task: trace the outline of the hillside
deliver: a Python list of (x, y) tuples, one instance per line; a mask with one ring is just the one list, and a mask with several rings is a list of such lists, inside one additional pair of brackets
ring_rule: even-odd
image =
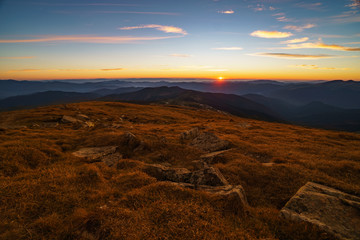
[[(320, 183), (354, 195), (360, 196), (360, 136), (356, 134), (306, 128), (278, 123), (272, 123), (242, 118), (209, 110), (200, 110), (189, 107), (148, 105), (106, 102), (88, 102), (74, 104), (44, 107), (30, 110), (3, 112), (0, 116), (0, 208), (0, 239), (7, 239), (275, 239), (333, 239), (331, 236), (308, 224), (289, 221), (279, 217), (279, 211), (292, 196), (308, 181)], [(201, 131), (207, 131), (230, 143), (230, 149), (212, 160), (211, 164), (219, 170), (229, 184), (243, 186), (249, 206), (245, 215), (237, 214), (237, 205), (217, 201), (213, 195), (204, 191), (188, 189), (155, 178), (144, 171), (143, 164), (160, 164), (164, 166), (181, 167), (194, 171), (197, 162), (206, 151), (184, 143), (180, 141), (185, 132), (196, 127)], [(113, 165), (75, 156), (71, 153), (86, 147), (102, 147), (117, 146), (119, 159), (110, 159)], [(123, 136), (135, 136), (130, 139)]]

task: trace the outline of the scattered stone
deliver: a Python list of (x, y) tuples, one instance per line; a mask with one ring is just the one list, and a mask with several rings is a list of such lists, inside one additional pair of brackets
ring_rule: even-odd
[(84, 121), (89, 120), (91, 119), (86, 115), (82, 114), (78, 114), (76, 115), (77, 117), (78, 118)]
[(196, 160), (191, 162), (192, 167), (196, 170), (200, 170), (208, 167), (208, 164), (205, 162), (200, 160)]
[(91, 162), (103, 162), (110, 167), (115, 165), (119, 159), (122, 159), (122, 155), (120, 153), (116, 152), (118, 147), (114, 146), (109, 146), (107, 147), (101, 147), (87, 148), (83, 148), (73, 153), (74, 156), (84, 158), (88, 161)]
[(188, 169), (184, 168), (172, 168), (168, 167), (158, 164), (145, 164), (143, 168), (143, 171), (150, 176), (155, 178), (160, 181), (182, 182), (189, 182), (190, 176), (191, 178), (191, 173)]
[(171, 183), (181, 187), (193, 189), (203, 191), (212, 195), (213, 197), (214, 204), (223, 205), (222, 211), (225, 212), (235, 213), (235, 214), (244, 216), (247, 211), (248, 204), (245, 192), (241, 185), (234, 186), (230, 185), (222, 186), (213, 186), (197, 185), (185, 183)]
[(231, 150), (230, 149), (226, 150), (213, 152), (206, 154), (200, 156), (201, 159), (205, 162), (211, 164), (215, 163), (224, 162), (225, 158), (224, 157), (224, 153), (225, 153)]
[(228, 149), (231, 147), (231, 143), (229, 141), (223, 140), (219, 138), (214, 134), (210, 132), (200, 132), (198, 128), (194, 128), (190, 130), (185, 132), (180, 135), (180, 142), (185, 143), (186, 141), (190, 141), (190, 145), (198, 148), (204, 151), (211, 152), (213, 152)]
[(63, 123), (74, 123), (72, 124), (77, 123), (82, 123), (84, 122), (80, 120), (70, 116), (65, 115), (63, 116), (62, 117), (60, 121)]
[(202, 169), (194, 172), (193, 172), (190, 178), (189, 182), (196, 185), (200, 185), (219, 186), (225, 186), (230, 184), (227, 181), (218, 169), (213, 167), (206, 167)]
[(222, 186), (228, 185), (227, 181), (218, 169), (213, 167), (208, 167), (192, 172), (185, 168), (173, 168), (158, 164), (144, 164), (143, 169), (144, 172), (160, 181), (168, 181), (175, 182), (190, 183), (196, 185)]
[(135, 135), (130, 132), (126, 132), (128, 133), (124, 133), (121, 137), (121, 143), (122, 145), (126, 145), (128, 148), (132, 150), (140, 146), (141, 142)]
[(312, 182), (308, 182), (294, 195), (280, 212), (280, 216), (293, 221), (304, 221), (316, 225), (325, 231), (341, 239), (352, 240), (359, 239), (360, 233), (360, 198), (323, 185), (317, 184)]

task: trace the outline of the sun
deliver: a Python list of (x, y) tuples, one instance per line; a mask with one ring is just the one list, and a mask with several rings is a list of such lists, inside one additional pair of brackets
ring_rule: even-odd
[(222, 77), (218, 77), (219, 82), (220, 81), (224, 80), (224, 78)]

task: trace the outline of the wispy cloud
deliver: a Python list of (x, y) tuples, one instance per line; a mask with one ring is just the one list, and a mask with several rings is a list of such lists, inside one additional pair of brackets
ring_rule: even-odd
[(292, 36), (293, 36), (293, 34), (289, 32), (270, 31), (268, 31), (258, 30), (251, 33), (250, 35), (254, 37), (267, 38), (286, 38)]
[(309, 39), (308, 37), (303, 37), (305, 38), (294, 39), (280, 42), (282, 43), (280, 44), (291, 44), (305, 42), (309, 40)]
[(317, 25), (313, 24), (305, 24), (307, 25), (300, 26), (288, 25), (282, 28), (284, 29), (298, 31), (296, 32), (301, 32), (305, 29), (309, 29), (314, 27)]
[(360, 51), (360, 48), (348, 47), (343, 46), (334, 44), (326, 44), (322, 42), (319, 42), (315, 43), (309, 43), (293, 44), (289, 44), (283, 49), (325, 49), (341, 51)]
[(15, 60), (20, 59), (32, 59), (36, 57), (34, 56), (19, 56), (17, 57), (0, 57), (0, 59), (11, 59)]
[(296, 22), (296, 20), (292, 18), (287, 18), (285, 14), (286, 13), (278, 13), (271, 15), (277, 18), (275, 19), (281, 22)]
[(108, 69), (99, 69), (102, 71), (121, 71), (126, 69), (123, 68), (112, 68)]
[(220, 47), (218, 48), (211, 48), (214, 50), (219, 50), (232, 51), (236, 51), (243, 50), (243, 48), (241, 47)]
[(360, 8), (360, 1), (358, 0), (350, 0), (353, 2), (350, 4), (346, 5), (346, 7), (350, 7), (352, 9), (356, 9)]
[(170, 54), (169, 56), (173, 57), (184, 58), (188, 58), (192, 57), (192, 55), (186, 54)]
[(218, 13), (225, 14), (232, 14), (236, 13), (232, 10), (224, 10), (222, 11), (218, 11)]
[(179, 36), (154, 37), (143, 37), (121, 36), (105, 36), (83, 35), (51, 35), (49, 36), (38, 36), (34, 38), (30, 39), (0, 39), (0, 43), (30, 43), (53, 42), (70, 42), (93, 43), (98, 43), (117, 44), (130, 43), (140, 41), (148, 41), (175, 38)]
[(254, 54), (249, 54), (252, 56), (261, 56), (277, 58), (297, 59), (317, 59), (330, 58), (334, 58), (339, 56), (337, 56), (324, 54), (316, 55), (299, 54), (285, 53), (256, 53)]
[(299, 2), (301, 3), (297, 3), (296, 6), (298, 7), (305, 8), (311, 10), (322, 10), (323, 4), (320, 2), (313, 3)]
[(300, 65), (292, 65), (289, 67), (303, 68), (311, 70), (349, 70), (349, 68), (344, 68), (328, 67), (320, 67), (317, 65), (309, 65), (304, 64)]
[(124, 68), (111, 68), (107, 69), (20, 69), (7, 71), (10, 73), (15, 72), (37, 72), (41, 71), (50, 72), (58, 72), (56, 71), (63, 72), (81, 72), (98, 71), (118, 71), (127, 70)]
[(178, 34), (187, 35), (187, 32), (181, 28), (172, 26), (161, 25), (153, 24), (149, 24), (147, 25), (143, 25), (128, 27), (122, 27), (118, 29), (123, 30), (128, 30), (141, 29), (152, 28), (163, 32), (170, 33), (174, 33)]

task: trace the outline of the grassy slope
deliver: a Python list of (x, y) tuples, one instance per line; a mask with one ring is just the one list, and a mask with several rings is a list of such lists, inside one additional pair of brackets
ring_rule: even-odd
[[(298, 189), (308, 181), (316, 181), (360, 196), (360, 135), (347, 133), (306, 128), (296, 126), (245, 119), (206, 110), (198, 110), (185, 107), (144, 106), (131, 104), (91, 102), (1, 113), (0, 120), (0, 174), (0, 239), (329, 239), (329, 237), (308, 225), (284, 221), (277, 216), (280, 209)], [(179, 188), (157, 181), (138, 170), (142, 160), (151, 163), (169, 162), (174, 166), (191, 168), (191, 161), (198, 159), (202, 152), (179, 143), (179, 134), (193, 127), (199, 127), (213, 132), (220, 137), (232, 141), (236, 147), (227, 153), (222, 163), (216, 164), (230, 184), (244, 186), (251, 207), (249, 217), (237, 216), (212, 203), (211, 196), (201, 192)], [(147, 148), (130, 154), (128, 158), (120, 161), (117, 168), (110, 168), (101, 163), (88, 164), (70, 154), (74, 151), (85, 146), (104, 146), (121, 144), (120, 134), (130, 131), (146, 142)], [(64, 115), (74, 116), (78, 113), (87, 114), (97, 125), (90, 129), (64, 124), (56, 126), (52, 122)], [(275, 162), (273, 167), (264, 167), (263, 162)]]

